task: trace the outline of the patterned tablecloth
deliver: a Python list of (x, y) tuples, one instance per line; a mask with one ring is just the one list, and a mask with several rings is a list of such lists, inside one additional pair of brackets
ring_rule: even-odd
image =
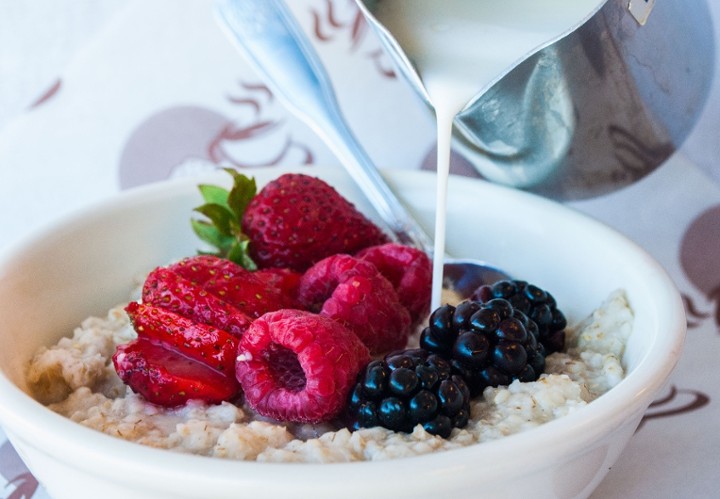
[[(118, 191), (173, 176), (192, 175), (227, 163), (239, 168), (296, 165), (337, 164), (331, 153), (305, 126), (283, 109), (218, 30), (206, 0), (102, 1), (7, 3), (0, 8), (0, 115), (0, 246), (4, 246), (38, 225)], [(689, 327), (685, 351), (666, 388), (649, 410), (623, 455), (593, 496), (646, 498), (717, 497), (720, 439), (720, 387), (714, 370), (720, 357), (720, 168), (715, 164), (720, 154), (720, 90), (715, 85), (702, 120), (682, 149), (654, 173), (632, 186), (600, 198), (568, 204), (610, 224), (646, 248), (669, 270), (685, 300)], [(290, 5), (327, 63), (346, 116), (370, 154), (381, 167), (413, 169), (434, 168), (434, 131), (432, 119), (414, 94), (394, 76), (378, 42), (357, 21), (357, 13), (351, 0), (296, 0)], [(5, 498), (48, 496), (30, 474), (0, 429), (0, 494)], [(453, 157), (454, 173), (478, 176), (466, 161)], [(715, 19), (720, 20), (719, 3), (710, 1)]]

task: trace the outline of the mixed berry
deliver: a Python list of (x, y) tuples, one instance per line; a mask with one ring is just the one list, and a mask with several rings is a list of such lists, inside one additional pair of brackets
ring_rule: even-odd
[(384, 359), (371, 361), (362, 372), (351, 394), (347, 409), (350, 426), (355, 430), (362, 427), (383, 426), (392, 430), (410, 432), (420, 423), (429, 433), (447, 438), (454, 427), (463, 428), (469, 420), (471, 394), (463, 377), (455, 373), (448, 360), (422, 349), (408, 349), (388, 354)]
[(261, 416), (288, 423), (344, 422), (351, 428), (382, 426), (394, 431), (412, 432), (418, 424), (431, 434), (447, 438), (454, 428), (463, 428), (469, 420), (471, 398), (481, 396), (484, 387), (538, 379), (544, 368), (545, 354), (562, 348), (565, 319), (550, 294), (524, 281), (505, 281), (478, 289), (470, 300), (456, 306), (444, 305), (433, 312), (420, 337), (420, 348), (405, 349), (409, 339), (430, 314), (431, 262), (425, 252), (390, 242), (383, 232), (324, 181), (302, 174), (284, 174), (256, 193), (255, 181), (230, 170), (235, 182), (231, 191), (217, 186), (199, 186), (206, 203), (195, 210), (206, 218), (191, 221), (197, 236), (217, 249), (150, 271), (143, 286), (141, 300), (125, 307), (138, 338), (118, 348), (113, 358), (117, 373), (128, 386), (154, 404), (173, 407), (195, 398), (210, 403), (244, 403)]
[(261, 415), (279, 420), (303, 423), (317, 423), (331, 420), (340, 414), (344, 407), (345, 398), (354, 383), (356, 374), (370, 359), (368, 349), (357, 336), (339, 322), (321, 315), (299, 310), (285, 309), (263, 315), (254, 322), (240, 340), (236, 368), (236, 375), (243, 389), (246, 402)]
[(507, 300), (497, 298), (484, 303), (477, 301), (464, 301), (457, 306), (443, 305), (431, 314), (428, 326), (423, 330), (420, 340), (421, 347), (448, 359), (455, 371), (463, 375), (473, 396), (480, 395), (487, 386), (507, 385), (517, 379), (524, 382), (537, 380), (544, 369), (545, 359), (545, 349), (538, 341), (538, 326), (518, 309), (514, 308)]
[(337, 321), (355, 333), (368, 347), (372, 354), (378, 354), (402, 347), (407, 343), (411, 330), (411, 316), (406, 307), (402, 305), (395, 288), (380, 272), (373, 264), (368, 261), (345, 254), (339, 254), (323, 259), (308, 269), (301, 278), (298, 293), (300, 302), (306, 309)]
[(520, 310), (538, 326), (538, 339), (548, 354), (558, 351), (562, 351), (564, 347), (565, 335), (564, 330), (567, 324), (565, 316), (557, 307), (554, 297), (547, 291), (521, 280), (504, 280), (491, 285), (480, 286), (472, 295), (470, 299), (486, 302), (495, 298), (501, 298), (509, 301), (515, 309)]
[(390, 242), (383, 232), (329, 185), (310, 176), (299, 174), (285, 174), (268, 183), (249, 203), (242, 216), (242, 228), (251, 242), (248, 253), (260, 268), (276, 267), (287, 268), (302, 272), (323, 258), (340, 253), (353, 254), (367, 247)]

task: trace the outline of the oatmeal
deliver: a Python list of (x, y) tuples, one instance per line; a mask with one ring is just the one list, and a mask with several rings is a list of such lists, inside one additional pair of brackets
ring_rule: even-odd
[(115, 373), (111, 359), (116, 347), (133, 339), (136, 335), (122, 307), (112, 309), (105, 318), (88, 318), (75, 330), (72, 337), (61, 339), (56, 345), (41, 349), (31, 361), (27, 377), (36, 398), (54, 411), (79, 423), (114, 436), (145, 445), (181, 452), (231, 459), (294, 462), (336, 462), (389, 459), (457, 448), (496, 439), (532, 428), (570, 413), (586, 405), (619, 383), (625, 375), (621, 360), (626, 342), (632, 330), (633, 316), (623, 292), (616, 291), (582, 323), (567, 329), (566, 348), (564, 352), (553, 353), (546, 358), (546, 372), (536, 381), (523, 383), (516, 381), (507, 386), (485, 388), (483, 396), (472, 400), (470, 421), (465, 428), (453, 430), (450, 438), (444, 439), (430, 434), (418, 425), (412, 433), (396, 432), (379, 427), (351, 431), (330, 426), (307, 428), (286, 425), (260, 418), (247, 408), (226, 402), (214, 405), (191, 401), (178, 408), (168, 409), (148, 403), (125, 386)]

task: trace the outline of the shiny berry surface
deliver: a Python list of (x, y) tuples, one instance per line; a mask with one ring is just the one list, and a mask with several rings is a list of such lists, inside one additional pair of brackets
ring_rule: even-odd
[(462, 428), (467, 424), (469, 417), (470, 391), (463, 377), (454, 372), (450, 363), (441, 357), (421, 349), (411, 349), (390, 353), (382, 360), (373, 360), (358, 376), (357, 382), (349, 398), (347, 413), (350, 428), (355, 429), (379, 425), (395, 431), (410, 432), (419, 424), (430, 433), (447, 439), (454, 428)]
[[(443, 305), (432, 313), (427, 327), (423, 331), (420, 338), (420, 347), (447, 360), (455, 373), (464, 378), (473, 397), (480, 395), (487, 386), (506, 385), (517, 379), (524, 381), (535, 381), (545, 368), (545, 348), (539, 341), (539, 330), (537, 324), (506, 299), (494, 297), (485, 289), (483, 301), (465, 301), (455, 306)], [(509, 281), (503, 281), (497, 288), (504, 290), (513, 286)], [(546, 293), (532, 289), (533, 295), (542, 298)]]
[(562, 351), (564, 347), (565, 335), (564, 330), (567, 325), (567, 321), (564, 315), (558, 308), (554, 297), (547, 291), (533, 284), (520, 280), (503, 280), (491, 285), (484, 285), (477, 289), (470, 299), (485, 303), (498, 299), (505, 300), (518, 310), (534, 321), (538, 328), (538, 339), (543, 346), (547, 354), (558, 351)]

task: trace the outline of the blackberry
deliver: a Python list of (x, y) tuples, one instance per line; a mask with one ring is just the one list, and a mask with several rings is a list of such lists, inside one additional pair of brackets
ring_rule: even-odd
[(491, 285), (485, 285), (478, 288), (473, 294), (471, 299), (486, 302), (492, 299), (501, 298), (508, 300), (515, 308), (520, 310), (537, 324), (539, 331), (539, 340), (545, 348), (547, 354), (563, 350), (565, 341), (565, 329), (567, 322), (563, 313), (558, 309), (554, 297), (547, 291), (525, 281), (517, 280), (503, 280)]
[(429, 324), (423, 331), (420, 338), (421, 348), (447, 359), (455, 371), (464, 378), (473, 397), (480, 395), (487, 386), (509, 385), (513, 380), (535, 381), (545, 369), (545, 349), (538, 340), (538, 328), (536, 323), (505, 299), (493, 299), (485, 303), (478, 301), (466, 301), (454, 306), (444, 305), (436, 309), (430, 316)]
[(470, 392), (463, 378), (453, 372), (450, 363), (441, 357), (421, 349), (409, 349), (390, 353), (382, 360), (373, 360), (359, 373), (357, 382), (350, 395), (347, 411), (350, 429), (358, 429), (364, 427), (382, 426), (392, 430), (410, 433), (416, 425), (421, 424), (425, 430), (432, 434), (447, 438), (454, 427), (462, 428), (467, 424), (470, 413)]

